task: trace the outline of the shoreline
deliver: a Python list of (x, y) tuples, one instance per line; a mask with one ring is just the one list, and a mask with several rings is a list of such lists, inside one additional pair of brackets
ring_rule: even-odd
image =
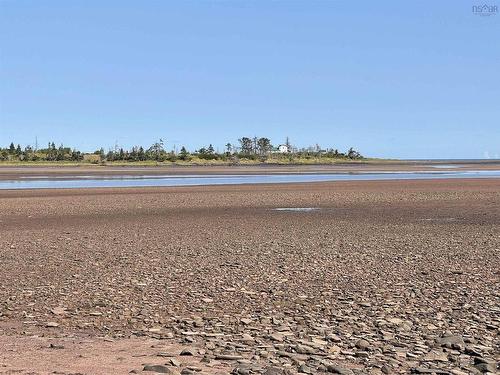
[(150, 189), (157, 191), (164, 189), (175, 189), (182, 190), (199, 187), (201, 188), (206, 187), (241, 187), (243, 186), (256, 187), (262, 186), (271, 188), (284, 185), (294, 187), (298, 185), (310, 185), (331, 184), (354, 183), (361, 184), (383, 182), (394, 182), (400, 184), (404, 182), (415, 182), (419, 181), (430, 182), (443, 181), (461, 183), (468, 181), (486, 181), (491, 180), (495, 183), (500, 181), (500, 177), (472, 177), (468, 178), (456, 177), (415, 178), (368, 179), (358, 180), (336, 180), (292, 182), (255, 182), (233, 183), (186, 184), (157, 186), (152, 185), (136, 186), (101, 186), (91, 187), (87, 186), (79, 187), (48, 187), (6, 188), (0, 188), (0, 198), (3, 192), (19, 192), (26, 191), (31, 192), (44, 191), (67, 192), (84, 191), (93, 192), (110, 191), (115, 194), (122, 190), (129, 190), (133, 191), (144, 192)]
[(187, 194), (195, 193), (200, 194), (208, 192), (222, 194), (234, 192), (250, 192), (271, 191), (275, 189), (290, 192), (297, 191), (302, 192), (312, 189), (329, 189), (333, 193), (352, 192), (365, 192), (382, 191), (386, 192), (405, 191), (413, 192), (430, 191), (435, 192), (466, 191), (477, 188), (490, 192), (500, 192), (500, 179), (492, 178), (467, 178), (463, 179), (457, 178), (441, 179), (403, 179), (399, 180), (327, 181), (291, 183), (234, 184), (175, 186), (118, 187), (72, 188), (20, 189), (0, 189), (0, 199), (7, 198), (39, 197), (73, 196), (116, 195)]
[(117, 176), (126, 175), (135, 176), (150, 175), (154, 176), (167, 175), (181, 176), (186, 175), (212, 175), (291, 174), (299, 174), (303, 173), (320, 174), (384, 172), (440, 172), (477, 170), (481, 171), (500, 170), (500, 162), (485, 162), (452, 164), (448, 162), (437, 163), (431, 162), (405, 162), (396, 164), (376, 163), (356, 164), (352, 163), (325, 165), (271, 165), (205, 166), (97, 166), (90, 165), (70, 166), (57, 165), (51, 166), (0, 166), (0, 180), (11, 180), (41, 177), (56, 177), (64, 176), (68, 178), (77, 178), (81, 176)]

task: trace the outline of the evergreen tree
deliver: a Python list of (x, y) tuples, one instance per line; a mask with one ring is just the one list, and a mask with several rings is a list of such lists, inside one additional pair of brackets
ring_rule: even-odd
[(179, 154), (179, 159), (184, 161), (189, 160), (189, 153), (185, 147), (183, 145), (182, 147)]
[(144, 149), (141, 145), (138, 150), (137, 157), (139, 161), (143, 161), (146, 160), (146, 157)]
[(135, 146), (133, 147), (132, 148), (130, 154), (129, 152), (129, 157), (128, 159), (133, 161), (137, 161), (138, 159), (138, 155), (137, 157), (138, 152), (138, 148)]
[[(56, 155), (56, 160), (60, 161), (65, 159), (65, 151), (63, 145), (61, 144), (57, 150)], [(54, 144), (54, 148), (55, 150), (55, 146)]]
[(359, 152), (355, 150), (351, 147), (348, 151), (347, 153), (347, 157), (351, 159), (357, 159), (362, 158), (362, 156)]

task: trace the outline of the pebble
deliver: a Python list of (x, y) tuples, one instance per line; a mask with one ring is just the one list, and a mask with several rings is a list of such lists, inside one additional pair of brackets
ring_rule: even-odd
[(355, 345), (358, 349), (366, 350), (370, 347), (370, 343), (367, 340), (361, 339), (357, 341)]

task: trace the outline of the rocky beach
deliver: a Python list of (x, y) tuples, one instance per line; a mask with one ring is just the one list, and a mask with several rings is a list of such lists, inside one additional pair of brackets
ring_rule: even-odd
[(410, 374), (496, 374), (500, 355), (500, 179), (442, 180), (377, 181), (197, 187), (0, 191), (0, 374), (118, 374), (125, 373), (212, 374)]

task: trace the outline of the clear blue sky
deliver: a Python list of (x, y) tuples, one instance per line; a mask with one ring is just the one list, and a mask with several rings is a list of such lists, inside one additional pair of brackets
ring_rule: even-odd
[(473, 1), (242, 1), (152, 1), (0, 0), (0, 144), (5, 145), (12, 141), (32, 145), (36, 135), (43, 146), (50, 140), (87, 150), (100, 147), (148, 145), (160, 137), (166, 139), (169, 149), (175, 143), (193, 149), (212, 143), (218, 148), (243, 136), (267, 136), (276, 144), (283, 142), (287, 134), (297, 146), (319, 145), (344, 149), (353, 146), (367, 156), (407, 158), (481, 158), (500, 154), (500, 14), (482, 18), (472, 13)]

